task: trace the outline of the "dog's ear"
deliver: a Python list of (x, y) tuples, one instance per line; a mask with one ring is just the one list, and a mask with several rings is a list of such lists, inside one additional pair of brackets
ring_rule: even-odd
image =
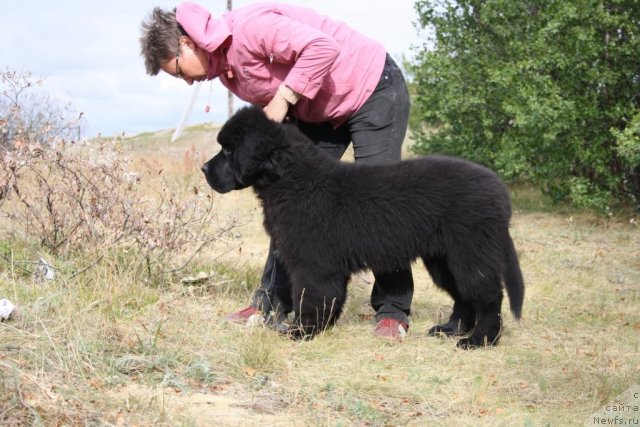
[(285, 154), (280, 150), (272, 150), (266, 160), (261, 165), (261, 172), (258, 177), (257, 175), (256, 184), (260, 186), (268, 185), (269, 183), (278, 179), (283, 176), (284, 172), (283, 159)]
[(238, 167), (242, 180), (247, 183), (265, 185), (283, 175), (283, 162), (288, 145), (282, 124), (269, 120), (262, 110), (256, 107), (250, 107), (249, 111), (242, 111), (245, 115), (241, 133), (242, 141)]

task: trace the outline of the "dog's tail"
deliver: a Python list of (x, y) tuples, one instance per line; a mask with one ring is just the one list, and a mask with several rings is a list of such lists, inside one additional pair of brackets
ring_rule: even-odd
[(504, 273), (504, 278), (507, 294), (509, 298), (511, 310), (516, 319), (520, 319), (521, 315), (524, 296), (525, 291), (523, 278), (518, 259), (514, 244), (510, 236), (507, 236), (505, 260), (506, 264), (506, 269)]

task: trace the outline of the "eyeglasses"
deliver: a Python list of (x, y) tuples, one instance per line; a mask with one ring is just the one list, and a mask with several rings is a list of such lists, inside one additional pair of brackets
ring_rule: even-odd
[(175, 77), (179, 78), (184, 79), (179, 67), (179, 59), (180, 49), (180, 45), (179, 43), (176, 52), (176, 63), (175, 68), (176, 72), (175, 73)]

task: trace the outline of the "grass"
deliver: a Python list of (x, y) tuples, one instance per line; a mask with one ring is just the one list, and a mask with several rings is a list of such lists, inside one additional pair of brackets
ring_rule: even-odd
[[(288, 425), (374, 426), (395, 425), (508, 426), (583, 425), (589, 416), (640, 379), (640, 232), (630, 216), (599, 217), (586, 213), (549, 211), (529, 190), (515, 189), (515, 213), (511, 229), (527, 285), (522, 321), (514, 322), (505, 303), (505, 333), (498, 347), (468, 352), (456, 349), (454, 340), (426, 337), (426, 330), (450, 309), (451, 300), (433, 286), (422, 266), (414, 266), (416, 284), (410, 332), (403, 344), (390, 344), (373, 338), (373, 312), (368, 303), (370, 288), (365, 274), (352, 278), (347, 309), (337, 326), (310, 342), (292, 342), (269, 330), (231, 325), (224, 321), (225, 314), (246, 305), (258, 280), (267, 247), (258, 204), (249, 190), (216, 197), (219, 214), (239, 217), (244, 224), (222, 245), (202, 254), (188, 270), (151, 284), (120, 254), (108, 254), (84, 273), (73, 276), (73, 272), (95, 260), (91, 253), (64, 258), (41, 253), (39, 247), (4, 239), (0, 245), (0, 298), (7, 297), (19, 307), (14, 318), (0, 323), (0, 425), (203, 425)], [(183, 173), (196, 173), (199, 159), (215, 152), (207, 130), (198, 129), (172, 145), (154, 141), (154, 134), (140, 136), (135, 152), (145, 156), (150, 152), (177, 181)], [(62, 271), (56, 281), (43, 282), (32, 279), (33, 263), (41, 254)], [(179, 279), (200, 271), (213, 272), (207, 281), (186, 285)]]

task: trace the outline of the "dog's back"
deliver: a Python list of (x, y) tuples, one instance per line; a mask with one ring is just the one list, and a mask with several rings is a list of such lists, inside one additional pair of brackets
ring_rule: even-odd
[(317, 196), (318, 181), (322, 182), (322, 187), (330, 187), (333, 200), (339, 201), (338, 211), (352, 216), (411, 217), (413, 222), (436, 224), (441, 217), (447, 217), (447, 224), (458, 224), (471, 221), (475, 227), (485, 217), (494, 222), (499, 218), (502, 225), (508, 224), (511, 214), (510, 199), (507, 188), (494, 172), (480, 165), (454, 157), (433, 155), (426, 157), (378, 165), (363, 165), (336, 161), (328, 158), (310, 163), (295, 163), (291, 167), (299, 170), (291, 175), (308, 177), (310, 188), (303, 189), (305, 182), (290, 183), (310, 197)]

